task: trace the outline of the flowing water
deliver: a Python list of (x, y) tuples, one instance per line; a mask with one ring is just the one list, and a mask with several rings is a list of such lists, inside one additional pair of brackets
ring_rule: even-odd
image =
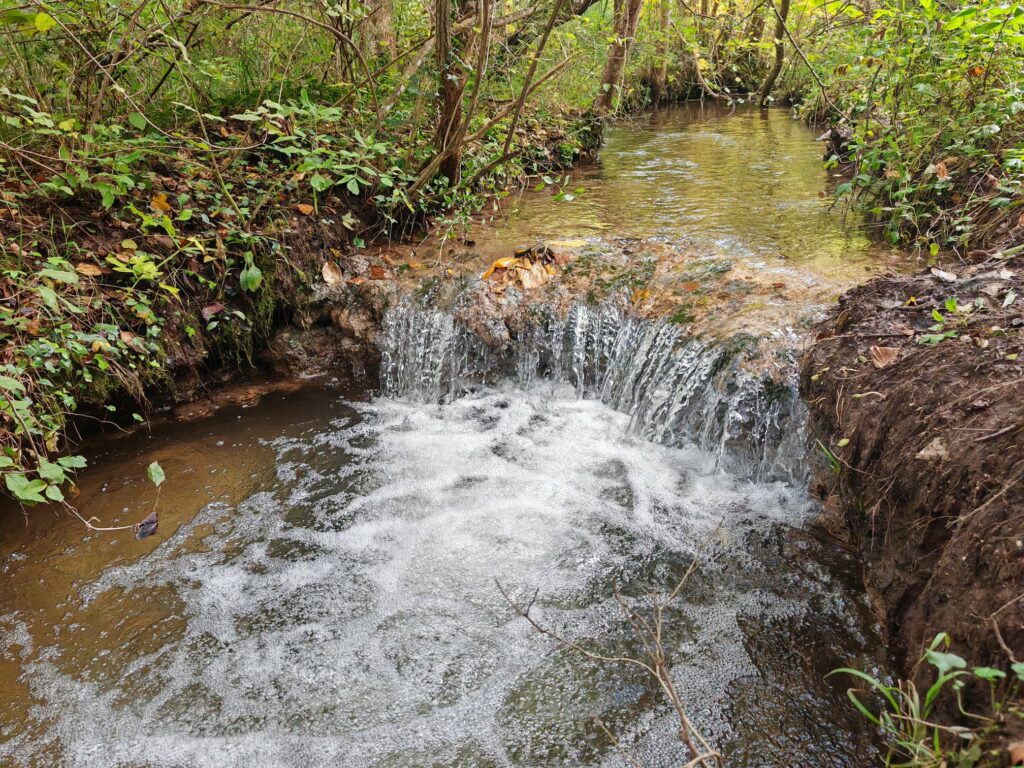
[[(130, 524), (159, 508), (160, 532), (140, 543), (127, 535), (92, 533), (53, 509), (0, 517), (0, 764), (15, 766), (457, 768), (525, 766), (679, 767), (690, 758), (676, 737), (678, 722), (653, 681), (634, 666), (587, 661), (538, 634), (503, 600), (498, 583), (543, 625), (604, 655), (642, 655), (642, 647), (613, 593), (640, 612), (669, 593), (696, 557), (699, 567), (665, 613), (664, 638), (673, 676), (690, 716), (732, 766), (860, 766), (873, 755), (873, 736), (847, 707), (841, 684), (823, 676), (833, 667), (878, 662), (880, 645), (845, 553), (811, 535), (800, 405), (791, 393), (735, 365), (735, 348), (691, 337), (674, 324), (632, 318), (618, 309), (577, 304), (566, 316), (544, 316), (520, 334), (511, 350), (493, 350), (444, 312), (410, 304), (392, 310), (382, 331), (381, 391), (312, 388), (221, 411), (207, 420), (163, 425), (94, 445), (76, 505), (106, 525)], [(707, 238), (763, 262), (813, 250), (808, 275), (869, 261), (867, 239), (821, 208), (817, 193), (828, 185), (811, 134), (781, 114), (721, 116), (709, 127), (684, 111), (666, 125), (616, 129), (579, 209), (600, 224), (605, 211), (633, 206), (630, 237), (690, 237), (677, 222), (704, 219)], [(513, 243), (528, 220), (549, 236), (561, 233), (539, 193), (485, 237)], [(160, 460), (168, 477), (159, 497), (143, 476), (152, 460)], [(654, 189), (681, 186), (685, 205), (661, 206)], [(746, 163), (750, 186), (726, 182), (719, 169)], [(565, 220), (564, 235), (575, 235), (581, 221)]]

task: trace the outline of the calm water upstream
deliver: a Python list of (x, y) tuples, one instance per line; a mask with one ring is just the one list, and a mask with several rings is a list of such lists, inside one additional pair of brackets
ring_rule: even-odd
[[(861, 766), (873, 752), (871, 735), (847, 705), (842, 684), (822, 679), (834, 666), (878, 663), (879, 644), (848, 562), (804, 529), (814, 510), (803, 489), (723, 471), (714, 451), (686, 446), (686, 434), (664, 445), (648, 441), (615, 406), (561, 375), (479, 388), (443, 404), (361, 391), (314, 389), (265, 397), (256, 407), (224, 409), (205, 421), (168, 424), (94, 445), (76, 504), (106, 525), (134, 523), (159, 504), (160, 531), (141, 543), (126, 535), (90, 533), (61, 513), (35, 508), (26, 520), (10, 509), (0, 522), (0, 765), (20, 766), (191, 768), (342, 766), (350, 768), (620, 767), (677, 768), (689, 758), (675, 737), (677, 725), (653, 682), (629, 667), (595, 664), (557, 650), (508, 608), (494, 582), (526, 600), (536, 589), (535, 617), (544, 624), (607, 654), (642, 653), (611, 593), (616, 584), (637, 608), (670, 590), (698, 553), (701, 567), (666, 615), (666, 641), (676, 682), (692, 718), (733, 766)], [(641, 126), (615, 128), (577, 206), (555, 209), (548, 193), (525, 195), (506, 223), (480, 233), (478, 240), (507, 248), (523, 237), (579, 237), (587, 229), (639, 238), (685, 239), (807, 276), (862, 273), (873, 257), (866, 238), (823, 209), (818, 193), (829, 185), (811, 133), (781, 113), (701, 117), (683, 109)], [(168, 477), (159, 499), (145, 478), (145, 466), (160, 460)], [(699, 403), (665, 398), (677, 412)], [(596, 720), (617, 736), (625, 759)]]

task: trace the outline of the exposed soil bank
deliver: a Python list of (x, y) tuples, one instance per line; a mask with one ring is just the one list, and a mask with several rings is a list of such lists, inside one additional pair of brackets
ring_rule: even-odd
[(812, 431), (835, 457), (831, 467), (820, 444), (823, 467), (816, 486), (827, 506), (864, 557), (864, 578), (896, 654), (908, 672), (924, 646), (941, 630), (951, 634), (954, 650), (972, 663), (1006, 666), (1011, 649), (1020, 661), (1024, 652), (1024, 355), (1024, 261), (1019, 257), (954, 268), (955, 273), (935, 270), (911, 277), (880, 277), (846, 293), (822, 325), (803, 363), (801, 389), (810, 407)]

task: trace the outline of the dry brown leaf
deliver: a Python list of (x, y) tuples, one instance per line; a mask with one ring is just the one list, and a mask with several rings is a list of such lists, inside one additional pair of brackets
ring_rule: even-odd
[(1007, 750), (1009, 754), (1012, 766), (1024, 765), (1024, 741), (1017, 741), (1008, 745)]
[(204, 319), (208, 321), (213, 317), (224, 310), (224, 305), (219, 302), (201, 308), (201, 313)]
[(937, 277), (944, 282), (956, 282), (958, 278), (956, 274), (942, 270), (936, 267), (932, 267), (930, 270), (931, 274)]
[(75, 270), (80, 274), (93, 277), (102, 276), (102, 268), (95, 264), (90, 262), (80, 262), (75, 264)]
[(935, 169), (936, 177), (940, 180), (944, 180), (948, 179), (949, 175), (947, 166), (944, 162), (940, 162), (936, 164)]
[(381, 280), (386, 279), (386, 274), (384, 268), (380, 265), (371, 265), (369, 271), (370, 279), (375, 280)]
[(344, 275), (342, 269), (332, 261), (324, 261), (322, 268), (322, 276), (325, 283), (331, 287), (341, 285), (344, 281)]
[(300, 203), (295, 206), (296, 210), (303, 215), (307, 216), (311, 215), (314, 211), (314, 207), (312, 205), (305, 203)]
[(366, 278), (359, 276), (354, 276), (356, 277), (349, 278), (347, 282), (351, 285), (358, 286), (366, 282)]
[(694, 292), (698, 290), (700, 285), (698, 281), (691, 281), (682, 282), (681, 287), (683, 291), (690, 292)]
[(151, 209), (159, 213), (165, 213), (171, 211), (171, 205), (168, 203), (166, 194), (161, 192), (153, 194), (150, 199), (150, 205)]
[(419, 270), (424, 268), (423, 263), (415, 261), (408, 261), (407, 264), (408, 268), (414, 270)]
[(870, 346), (870, 355), (873, 365), (879, 369), (887, 367), (895, 363), (898, 357), (899, 349), (892, 347)]

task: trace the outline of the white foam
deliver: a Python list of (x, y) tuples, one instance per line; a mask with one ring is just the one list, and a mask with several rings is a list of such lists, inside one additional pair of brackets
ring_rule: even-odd
[[(155, 652), (135, 656), (115, 626), (104, 675), (70, 674), (56, 660), (38, 656), (24, 677), (44, 704), (34, 718), (49, 723), (47, 737), (0, 746), (0, 756), (26, 766), (47, 740), (57, 741), (67, 768), (120, 765), (201, 768), (314, 766), (535, 765), (546, 755), (559, 755), (563, 765), (615, 764), (614, 755), (591, 755), (577, 732), (596, 713), (612, 718), (643, 688), (626, 669), (602, 668), (558, 655), (503, 603), (493, 580), (524, 597), (538, 588), (537, 618), (573, 638), (600, 643), (629, 636), (610, 591), (611, 583), (669, 589), (692, 554), (707, 548), (698, 604), (684, 597), (672, 618), (680, 689), (702, 726), (718, 738), (727, 731), (725, 689), (731, 680), (755, 673), (736, 622), (740, 614), (801, 611), (801, 605), (772, 602), (749, 580), (724, 578), (722, 563), (757, 571), (744, 547), (776, 523), (801, 521), (808, 508), (802, 495), (776, 484), (752, 485), (712, 471), (714, 457), (699, 451), (660, 446), (629, 435), (628, 417), (595, 400), (578, 400), (571, 389), (550, 387), (474, 393), (443, 406), (384, 401), (362, 406), (365, 422), (336, 424), (312, 440), (272, 440), (279, 458), (278, 487), (265, 489), (234, 509), (214, 504), (143, 560), (108, 571), (82, 591), (83, 600), (96, 605), (123, 590), (144, 597), (172, 589), (185, 628)], [(621, 721), (621, 732), (652, 767), (678, 765), (683, 753), (673, 736), (672, 719), (655, 696)]]

